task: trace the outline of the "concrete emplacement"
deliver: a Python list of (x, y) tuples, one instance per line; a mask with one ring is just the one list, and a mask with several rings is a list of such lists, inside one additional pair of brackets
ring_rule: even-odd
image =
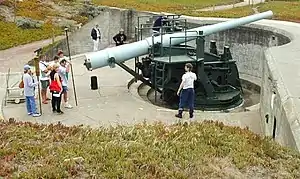
[[(194, 121), (211, 120), (221, 121), (228, 125), (247, 127), (254, 132), (268, 136), (272, 136), (275, 140), (282, 144), (296, 149), (300, 149), (300, 127), (297, 115), (298, 98), (293, 98), (300, 96), (299, 92), (295, 89), (293, 80), (300, 75), (290, 73), (297, 67), (300, 47), (298, 43), (300, 39), (299, 24), (272, 20), (262, 20), (251, 24), (213, 34), (206, 37), (206, 50), (208, 50), (210, 40), (216, 40), (220, 52), (224, 45), (229, 45), (234, 59), (237, 63), (243, 87), (253, 92), (253, 102), (246, 106), (230, 112), (207, 112), (197, 111)], [(33, 119), (27, 116), (24, 103), (18, 105), (9, 104), (3, 108), (5, 118), (13, 117), (17, 120), (32, 121), (46, 124), (60, 122), (67, 125), (85, 124), (95, 127), (121, 124), (130, 125), (145, 121), (149, 122), (162, 121), (168, 124), (176, 122), (174, 115), (176, 110), (168, 109), (152, 104), (146, 96), (141, 94), (141, 82), (133, 83), (133, 77), (118, 67), (114, 68), (106, 67), (90, 72), (82, 65), (84, 57), (74, 55), (91, 52), (93, 45), (88, 34), (96, 21), (102, 25), (101, 31), (108, 36), (102, 40), (102, 48), (110, 46), (112, 35), (122, 27), (129, 36), (134, 37), (134, 28), (137, 24), (137, 17), (143, 15), (152, 16), (156, 13), (148, 12), (142, 12), (106, 7), (100, 16), (94, 19), (70, 36), (70, 47), (73, 57), (73, 67), (79, 105), (70, 110), (65, 110), (65, 115), (53, 116), (50, 105), (43, 105), (43, 117)], [(200, 18), (181, 16), (186, 19), (190, 28), (224, 21), (229, 19), (211, 18)], [(98, 76), (99, 90), (90, 90), (90, 76)], [(134, 68), (134, 59), (124, 62), (128, 66)], [(61, 43), (56, 47), (67, 51), (65, 44)], [(73, 103), (72, 89), (70, 85), (70, 99)], [(146, 22), (149, 18), (141, 21)]]

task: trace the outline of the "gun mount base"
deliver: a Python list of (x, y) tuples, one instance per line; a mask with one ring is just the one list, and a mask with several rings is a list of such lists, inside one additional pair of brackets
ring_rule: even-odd
[[(195, 101), (195, 109), (197, 110), (208, 111), (224, 111), (238, 107), (242, 105), (243, 105), (244, 101), (242, 96), (240, 92), (238, 91), (234, 91), (230, 92), (216, 92), (214, 97), (207, 97), (204, 95), (199, 94), (201, 93), (196, 92)], [(178, 109), (179, 99), (179, 97), (177, 96), (175, 91), (167, 90), (166, 89), (163, 93), (159, 93), (155, 99), (155, 89), (151, 89), (147, 92), (147, 96), (150, 102), (155, 105), (164, 107), (176, 110)]]

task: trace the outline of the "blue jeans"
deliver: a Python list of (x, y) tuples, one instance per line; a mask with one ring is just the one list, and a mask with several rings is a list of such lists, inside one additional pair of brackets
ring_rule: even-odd
[(180, 94), (179, 110), (183, 110), (184, 107), (188, 106), (190, 111), (192, 112), (194, 109), (194, 97), (195, 95), (194, 88), (189, 88), (187, 89), (183, 89)]
[(37, 113), (35, 100), (34, 96), (26, 96), (26, 106), (28, 114), (35, 114)]

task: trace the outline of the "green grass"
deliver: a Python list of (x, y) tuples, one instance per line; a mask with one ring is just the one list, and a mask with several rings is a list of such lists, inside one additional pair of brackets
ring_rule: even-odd
[(275, 19), (284, 20), (288, 20), (298, 22), (300, 22), (300, 0), (296, 0), (298, 1), (290, 2), (276, 1), (268, 3), (266, 3), (262, 5), (260, 5), (259, 10), (260, 11), (272, 10), (273, 11), (275, 15)]
[(132, 8), (138, 10), (146, 11), (163, 12), (169, 12), (180, 11), (184, 10), (185, 11), (189, 11), (199, 9), (210, 6), (218, 4), (218, 5), (235, 3), (236, 2), (241, 2), (238, 0), (159, 0), (161, 1), (155, 0), (93, 0), (94, 3), (100, 5), (106, 6), (110, 6), (122, 8), (128, 8), (128, 9)]
[[(259, 6), (258, 11), (260, 12), (264, 12), (269, 10), (273, 10), (274, 15), (273, 19), (290, 21), (299, 22), (300, 22), (300, 2), (299, 0), (297, 1), (273, 1), (261, 4), (256, 5), (253, 7)], [(252, 9), (252, 6), (243, 6), (245, 7), (240, 7), (228, 10), (219, 11), (211, 12), (189, 12), (183, 11), (185, 14), (194, 16), (217, 17), (226, 17), (233, 18), (247, 16), (255, 13)]]
[(300, 154), (279, 146), (270, 139), (264, 139), (245, 129), (225, 126), (221, 123), (208, 122), (191, 124), (190, 126), (179, 125), (167, 126), (160, 124), (151, 125), (141, 124), (130, 127), (119, 126), (115, 128), (109, 128), (93, 129), (77, 127), (65, 127), (61, 125), (40, 125), (29, 123), (16, 123), (13, 121), (0, 123), (0, 176), (4, 177), (33, 178), (68, 178), (72, 177), (83, 178), (127, 178), (196, 178), (200, 176), (208, 178), (230, 178), (234, 177), (243, 178), (267, 176), (277, 178), (300, 178)]
[[(188, 3), (184, 3), (187, 1), (175, 0), (175, 3), (170, 3), (174, 1), (168, 0), (164, 0), (160, 1), (152, 0), (143, 1), (139, 0), (133, 0), (129, 1), (121, 0), (92, 0), (95, 4), (118, 7), (123, 8), (132, 8), (138, 10), (146, 11), (163, 12), (168, 12), (173, 13), (193, 16), (212, 17), (226, 17), (233, 18), (247, 16), (253, 14), (252, 6), (237, 7), (232, 9), (212, 12), (204, 12), (196, 11), (202, 8), (218, 4), (230, 4), (234, 1), (217, 1), (219, 0), (211, 1), (201, 1), (189, 0)], [(265, 3), (256, 5), (253, 7), (259, 6), (258, 11), (263, 12), (271, 9), (274, 13), (274, 19), (284, 20), (291, 21), (300, 22), (300, 1), (296, 0), (294, 1), (272, 1)]]
[(31, 42), (49, 38), (51, 38), (53, 34), (58, 35), (63, 33), (63, 30), (59, 28), (55, 27), (50, 24), (45, 23), (41, 29), (24, 29), (26, 30), (17, 27), (14, 23), (11, 23), (0, 21), (1, 36), (0, 41), (0, 50), (2, 50), (13, 47), (19, 45), (26, 44)]

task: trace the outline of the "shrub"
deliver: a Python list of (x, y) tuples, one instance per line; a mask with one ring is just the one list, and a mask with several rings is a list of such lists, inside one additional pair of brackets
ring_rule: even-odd
[(16, 20), (16, 24), (17, 26), (23, 28), (21, 29), (26, 29), (41, 28), (43, 24), (43, 22), (42, 21), (34, 20), (30, 18), (22, 17), (17, 17)]
[(101, 11), (103, 11), (102, 7), (91, 5), (87, 5), (85, 4), (81, 10), (80, 9), (79, 16), (91, 18), (91, 19), (97, 17), (99, 14), (100, 16)]

